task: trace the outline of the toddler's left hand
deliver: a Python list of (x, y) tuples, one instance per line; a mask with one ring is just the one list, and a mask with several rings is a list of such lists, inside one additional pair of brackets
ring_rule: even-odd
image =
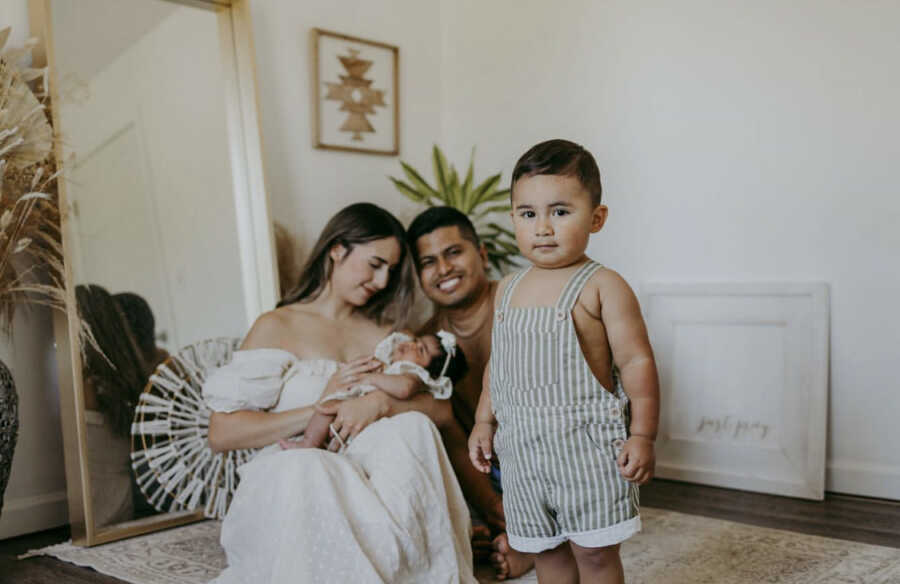
[(653, 477), (655, 466), (654, 441), (644, 436), (631, 436), (625, 443), (617, 459), (617, 464), (620, 474), (628, 481), (640, 485), (646, 484)]

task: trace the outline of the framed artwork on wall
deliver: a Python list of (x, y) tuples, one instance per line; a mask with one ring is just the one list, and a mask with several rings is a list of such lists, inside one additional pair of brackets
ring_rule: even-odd
[(399, 143), (398, 47), (315, 28), (312, 32), (313, 54), (313, 140), (316, 148), (389, 155), (398, 155)]

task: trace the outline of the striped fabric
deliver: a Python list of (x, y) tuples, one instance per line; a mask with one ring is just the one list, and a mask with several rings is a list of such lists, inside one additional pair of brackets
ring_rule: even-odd
[(528, 270), (515, 274), (506, 288), (494, 319), (490, 365), (490, 387), (492, 404), (498, 425), (494, 446), (502, 468), (505, 513), (510, 546), (526, 553), (554, 548), (567, 539), (585, 547), (601, 547), (618, 543), (640, 530), (637, 488), (624, 480), (617, 470), (615, 459), (628, 435), (628, 399), (616, 374), (615, 393), (606, 390), (595, 378), (579, 346), (571, 312), (585, 284), (601, 266), (590, 260), (574, 273), (554, 307), (508, 307), (514, 288)]

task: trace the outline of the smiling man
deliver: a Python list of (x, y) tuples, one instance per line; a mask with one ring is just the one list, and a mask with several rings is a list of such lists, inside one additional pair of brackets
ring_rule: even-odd
[(496, 569), (498, 579), (517, 577), (534, 565), (531, 556), (519, 553), (508, 546), (498, 472), (488, 476), (477, 471), (469, 460), (467, 442), (482, 389), (482, 378), (490, 356), (494, 297), (498, 283), (488, 279), (487, 272), (487, 254), (467, 216), (452, 207), (432, 207), (417, 216), (408, 228), (408, 240), (412, 249), (422, 289), (435, 305), (435, 314), (425, 325), (421, 333), (433, 333), (441, 329), (452, 332), (465, 355), (469, 368), (468, 372), (455, 386), (450, 400), (453, 416), (447, 416), (451, 421), (442, 425), (441, 431), (447, 451), (468, 502), (487, 525), (493, 537), (491, 559)]

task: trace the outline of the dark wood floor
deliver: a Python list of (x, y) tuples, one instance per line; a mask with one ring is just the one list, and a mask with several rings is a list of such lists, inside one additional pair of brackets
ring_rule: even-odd
[[(641, 505), (730, 520), (755, 525), (900, 548), (900, 502), (887, 501), (834, 494), (828, 494), (824, 502), (817, 502), (661, 480), (656, 480), (641, 489)], [(124, 584), (120, 580), (50, 558), (45, 557), (16, 560), (16, 556), (26, 551), (68, 540), (68, 528), (59, 528), (21, 537), (0, 541), (0, 584), (14, 583), (19, 584)]]

